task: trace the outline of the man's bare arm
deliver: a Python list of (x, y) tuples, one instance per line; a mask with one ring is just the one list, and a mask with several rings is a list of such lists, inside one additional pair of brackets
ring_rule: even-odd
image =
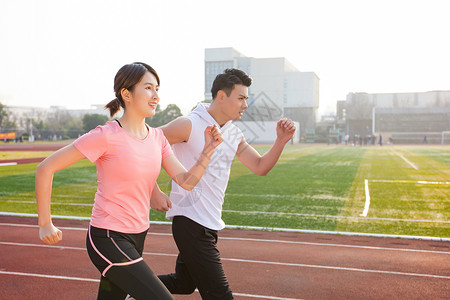
[(295, 127), (292, 121), (288, 119), (282, 119), (277, 124), (277, 138), (269, 151), (262, 156), (250, 145), (246, 142), (244, 136), (238, 147), (237, 153), (236, 155), (243, 164), (254, 173), (261, 176), (267, 175), (277, 162), (286, 144), (292, 137), (295, 131)]
[(172, 121), (167, 124), (160, 127), (162, 130), (165, 136), (171, 145), (178, 143), (187, 142), (190, 136), (192, 125), (190, 120), (184, 117), (180, 117)]

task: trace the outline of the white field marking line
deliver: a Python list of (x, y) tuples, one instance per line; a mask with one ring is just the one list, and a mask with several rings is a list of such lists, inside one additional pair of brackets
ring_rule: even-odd
[(223, 212), (228, 213), (254, 214), (261, 214), (284, 215), (289, 215), (309, 217), (315, 217), (345, 219), (364, 219), (368, 220), (391, 221), (396, 221), (419, 222), (443, 223), (450, 223), (450, 221), (440, 220), (436, 220), (414, 219), (407, 219), (389, 218), (367, 217), (362, 217), (362, 213), (360, 216), (351, 216), (329, 215), (308, 214), (298, 213), (275, 212), (255, 211), (243, 211), (227, 210), (223, 210)]
[[(397, 238), (413, 240), (422, 240), (444, 242), (450, 242), (450, 238), (439, 237), (423, 236), (399, 235), (395, 235), (371, 233), (352, 232), (332, 231), (315, 230), (295, 229), (287, 228), (265, 227), (250, 226), (230, 225), (226, 225), (225, 228), (230, 229), (237, 229), (258, 230), (286, 232), (320, 234), (340, 235), (349, 236), (379, 237), (386, 238)], [(8, 216), (31, 217), (37, 217), (37, 214), (12, 213), (8, 212), (0, 212), (0, 216)], [(59, 219), (80, 220), (89, 221), (91, 218), (86, 217), (62, 216), (52, 215), (52, 218)], [(37, 225), (16, 224), (4, 223), (0, 223), (0, 225), (5, 224), (12, 226), (37, 227)], [(171, 225), (171, 222), (157, 221), (150, 221), (150, 224), (163, 225)], [(61, 229), (84, 230), (88, 229), (70, 228), (58, 227)], [(159, 233), (147, 233), (156, 235)]]
[[(65, 205), (82, 206), (93, 206), (93, 204), (83, 203), (66, 203), (52, 202), (49, 204), (54, 205)], [(36, 201), (26, 201), (8, 200), (1, 200), (0, 202), (15, 203), (21, 203), (32, 204), (36, 204)]]
[(8, 163), (0, 163), (0, 167), (3, 166), (10, 166), (17, 165), (17, 162), (10, 162)]
[(407, 180), (369, 180), (372, 182), (392, 183), (410, 183), (421, 184), (440, 185), (450, 185), (450, 182), (444, 181), (427, 181), (419, 180), (421, 181)]
[(411, 166), (416, 170), (418, 170), (418, 168), (412, 163), (401, 154), (395, 151), (393, 151), (394, 153), (400, 157)]
[[(264, 264), (284, 266), (293, 267), (316, 268), (321, 269), (326, 269), (346, 271), (364, 272), (371, 273), (376, 273), (397, 275), (410, 276), (423, 277), (445, 279), (450, 279), (450, 276), (429, 274), (413, 273), (390, 271), (379, 270), (365, 269), (345, 267), (327, 266), (321, 265), (316, 265), (293, 263), (277, 262), (267, 261), (253, 260), (230, 258), (221, 258), (222, 261), (241, 262), (257, 264)], [(86, 250), (84, 248), (68, 247), (54, 246), (48, 245), (26, 244), (20, 244), (20, 246), (24, 245), (32, 247), (48, 247), (56, 249)], [(179, 255), (175, 254), (157, 253), (149, 252), (143, 252), (144, 255), (162, 256), (166, 256), (175, 257)], [(10, 245), (14, 245), (15, 243), (4, 242), (0, 242), (0, 244)]]
[(269, 194), (260, 195), (258, 194), (243, 194), (229, 193), (224, 194), (227, 196), (237, 196), (246, 197), (251, 196), (251, 197), (272, 198), (281, 198), (300, 199), (309, 198), (313, 199), (317, 199), (322, 200), (320, 199), (330, 200), (334, 200), (345, 201), (348, 199), (347, 198), (328, 195), (308, 195), (304, 196), (300, 195), (289, 195)]
[[(33, 217), (37, 218), (38, 216), (37, 214), (25, 213), (4, 212), (0, 212), (0, 216), (6, 216), (25, 217)], [(66, 219), (73, 220), (86, 221), (90, 221), (91, 218), (89, 217), (69, 216), (55, 215), (51, 215), (52, 218), (57, 219)]]
[(368, 213), (370, 204), (370, 197), (368, 181), (369, 180), (365, 179), (365, 204), (363, 212), (360, 216), (366, 217)]
[[(394, 183), (415, 183), (422, 184), (445, 185), (450, 184), (450, 182), (442, 182), (424, 181), (420, 181), (398, 180), (369, 180), (372, 182)], [(368, 213), (370, 204), (370, 197), (368, 179), (365, 179), (365, 198), (366, 196), (365, 206), (363, 212), (360, 216), (366, 217)], [(414, 220), (402, 219), (396, 219), (399, 220), (405, 220), (412, 221)], [(450, 221), (441, 221), (444, 223), (450, 223)], [(424, 221), (426, 220), (415, 220), (418, 222)], [(435, 222), (437, 221), (429, 220), (427, 221), (431, 222)], [(392, 219), (390, 218), (378, 218), (381, 219)]]
[[(312, 214), (296, 213), (276, 212), (254, 211), (245, 211), (227, 210), (223, 210), (223, 212), (228, 213), (255, 214), (289, 215), (309, 217), (325, 218), (350, 219), (358, 219), (362, 216), (351, 216), (329, 215)], [(361, 219), (369, 220), (390, 221), (420, 222), (441, 223), (450, 223), (450, 221), (440, 220), (412, 219), (387, 218), (371, 217), (365, 217)], [(35, 214), (12, 213), (4, 212), (0, 212), (0, 215), (13, 216), (34, 217), (38, 216)], [(90, 217), (61, 216), (52, 215), (53, 218), (65, 219), (86, 220), (90, 220)], [(57, 205), (72, 205), (89, 206), (93, 206), (93, 204), (79, 203), (50, 203)], [(34, 204), (37, 202), (31, 201), (0, 200), (0, 202), (17, 203), (23, 203)], [(150, 221), (151, 224), (171, 224), (171, 222), (163, 221)], [(226, 228), (245, 228), (240, 226), (227, 225)], [(269, 229), (271, 228), (259, 227), (245, 227), (251, 229)], [(290, 231), (287, 229), (275, 229), (278, 231)], [(309, 232), (314, 232), (323, 233), (323, 231), (306, 231)], [(305, 232), (302, 230), (295, 230), (299, 232)]]
[[(64, 276), (52, 275), (43, 274), (29, 273), (17, 272), (5, 271), (0, 270), (0, 274), (7, 275), (34, 277), (52, 279), (74, 280), (75, 281), (95, 282), (97, 283), (101, 281), (97, 279), (75, 277)], [(237, 293), (233, 292), (234, 295), (239, 296), (252, 298), (263, 299), (287, 300), (300, 300), (302, 299), (294, 298), (289, 298), (272, 296), (258, 295), (247, 294), (241, 293)], [(195, 291), (198, 292), (197, 288)]]

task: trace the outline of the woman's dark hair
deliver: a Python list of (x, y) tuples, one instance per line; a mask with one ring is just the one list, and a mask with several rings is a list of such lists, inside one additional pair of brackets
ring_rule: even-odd
[(236, 84), (240, 84), (249, 87), (252, 83), (252, 78), (245, 72), (241, 70), (232, 68), (231, 69), (227, 69), (221, 74), (217, 75), (213, 83), (211, 91), (212, 95), (212, 99), (215, 99), (219, 90), (222, 90), (229, 96), (235, 85)]
[(105, 109), (109, 109), (111, 118), (119, 111), (121, 107), (125, 109), (125, 103), (122, 98), (121, 93), (121, 89), (126, 89), (132, 92), (135, 86), (142, 78), (146, 72), (149, 72), (155, 76), (157, 81), (158, 85), (160, 85), (160, 80), (158, 75), (156, 71), (150, 66), (144, 63), (140, 62), (134, 62), (134, 63), (125, 65), (119, 69), (114, 79), (114, 89), (116, 98), (105, 105)]

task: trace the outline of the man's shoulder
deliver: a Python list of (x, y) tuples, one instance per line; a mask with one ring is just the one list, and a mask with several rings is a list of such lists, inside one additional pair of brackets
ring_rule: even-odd
[(160, 127), (163, 131), (166, 129), (170, 128), (174, 128), (177, 127), (182, 128), (185, 126), (190, 126), (191, 122), (191, 119), (187, 116), (180, 116), (174, 120)]
[(162, 131), (168, 140), (170, 144), (174, 144), (182, 142), (186, 142), (188, 140), (191, 133), (192, 124), (189, 118), (183, 116), (178, 118), (163, 126), (159, 127)]

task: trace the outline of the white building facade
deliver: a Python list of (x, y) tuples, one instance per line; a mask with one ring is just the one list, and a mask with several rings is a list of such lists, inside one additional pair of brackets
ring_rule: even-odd
[[(205, 99), (209, 100), (212, 98), (211, 91), (212, 84), (216, 76), (221, 73), (227, 68), (235, 68), (243, 70), (253, 78), (253, 82), (249, 89), (248, 108), (241, 122), (258, 122), (261, 126), (262, 122), (266, 122), (266, 126), (273, 125), (267, 122), (277, 121), (283, 117), (288, 117), (297, 123), (299, 136), (307, 130), (314, 130), (319, 102), (319, 79), (314, 72), (301, 72), (284, 57), (270, 58), (260, 58), (248, 57), (233, 48), (206, 48), (205, 53)], [(253, 142), (273, 142), (266, 139), (263, 140), (256, 138)], [(240, 126), (240, 122), (236, 122), (236, 126)]]

